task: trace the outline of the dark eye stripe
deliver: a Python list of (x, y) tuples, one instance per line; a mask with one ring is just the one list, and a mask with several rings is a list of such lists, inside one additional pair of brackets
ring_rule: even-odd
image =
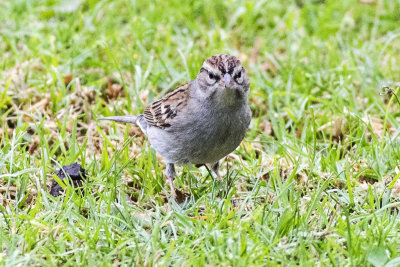
[(243, 68), (242, 68), (235, 74), (234, 79), (238, 79), (241, 78), (243, 70)]
[(214, 78), (216, 82), (217, 81), (220, 79), (219, 75), (215, 74), (212, 72), (202, 67), (200, 70), (200, 72), (204, 72), (203, 71), (207, 73), (209, 77), (209, 78), (214, 80)]
[(234, 77), (235, 79), (239, 79), (241, 76), (241, 72), (238, 72)]

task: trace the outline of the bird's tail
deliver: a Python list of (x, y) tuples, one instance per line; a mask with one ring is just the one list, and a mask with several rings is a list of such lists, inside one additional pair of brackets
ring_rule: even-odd
[(98, 120), (110, 120), (112, 121), (126, 123), (137, 124), (137, 120), (138, 118), (137, 116), (127, 115), (125, 116), (114, 116), (98, 118)]

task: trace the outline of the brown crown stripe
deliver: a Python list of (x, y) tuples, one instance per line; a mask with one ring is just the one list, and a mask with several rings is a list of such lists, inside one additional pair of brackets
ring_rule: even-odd
[(222, 54), (220, 55), (216, 55), (211, 57), (206, 60), (206, 64), (215, 69), (218, 69), (222, 74), (228, 73), (232, 75), (235, 68), (236, 67), (241, 65), (240, 60), (239, 61), (236, 57), (229, 55)]

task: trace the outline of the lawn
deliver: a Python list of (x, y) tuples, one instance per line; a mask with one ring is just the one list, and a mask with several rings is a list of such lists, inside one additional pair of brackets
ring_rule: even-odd
[[(0, 0), (0, 265), (7, 266), (363, 266), (400, 266), (400, 21), (400, 0), (271, 0), (257, 1), (209, 0), (205, 1), (149, 0)], [(151, 102), (177, 86), (195, 77), (205, 59), (217, 53), (228, 53), (239, 57), (251, 78), (250, 103), (253, 119), (245, 139), (237, 150), (224, 159), (221, 166), (224, 182), (214, 181), (206, 169), (189, 166), (178, 166), (175, 186), (188, 198), (180, 204), (170, 198), (168, 183), (163, 172), (165, 165), (136, 126), (96, 120), (104, 116), (138, 114)], [(80, 163), (88, 175), (81, 191), (76, 191), (66, 180), (63, 184), (55, 173), (63, 164)], [(55, 197), (49, 194), (53, 179), (60, 182), (65, 191), (63, 196)]]

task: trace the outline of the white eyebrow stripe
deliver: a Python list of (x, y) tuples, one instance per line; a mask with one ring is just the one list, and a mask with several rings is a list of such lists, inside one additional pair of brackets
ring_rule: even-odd
[(221, 73), (219, 69), (217, 68), (215, 68), (207, 62), (204, 62), (204, 63), (202, 67), (209, 72), (212, 72), (213, 74), (217, 74), (221, 75)]
[(215, 69), (209, 64), (207, 63), (209, 62), (204, 62), (203, 66), (206, 70), (213, 69)]

